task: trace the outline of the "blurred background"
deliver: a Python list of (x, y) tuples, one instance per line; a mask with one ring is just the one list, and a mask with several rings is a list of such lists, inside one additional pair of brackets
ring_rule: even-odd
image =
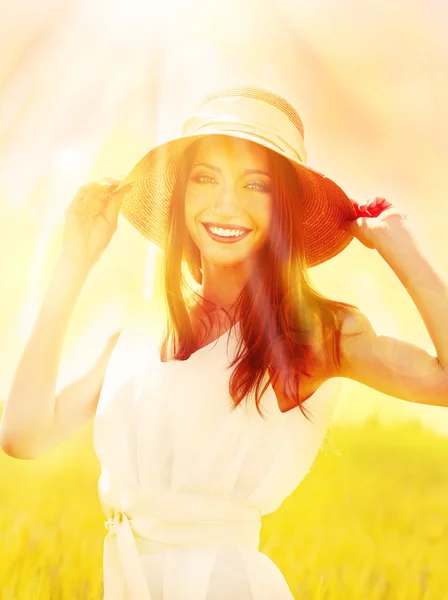
[[(299, 0), (63, 0), (0, 0), (0, 303), (0, 412), (61, 249), (64, 212), (80, 185), (104, 177), (123, 178), (151, 147), (177, 134), (185, 118), (205, 94), (223, 86), (249, 83), (270, 88), (294, 103), (303, 120), (310, 165), (334, 180), (358, 203), (381, 195), (406, 212), (424, 253), (444, 279), (448, 280), (447, 224), (448, 78), (447, 5), (437, 0), (422, 2)], [(265, 516), (260, 548), (279, 565), (296, 598), (317, 600), (362, 599), (377, 600), (442, 600), (448, 597), (446, 500), (448, 492), (448, 409), (408, 403), (343, 378), (333, 425), (309, 475), (275, 514)], [(102, 599), (102, 556), (105, 528), (96, 490), (100, 466), (92, 448), (92, 422), (63, 444), (35, 461), (18, 461), (0, 452), (0, 597), (5, 600)], [(116, 236), (86, 282), (67, 331), (58, 383), (59, 389), (88, 370), (113, 332), (127, 324), (153, 321), (160, 306), (160, 254), (120, 215)], [(415, 343), (435, 355), (435, 350), (418, 311), (401, 283), (377, 252), (365, 248), (355, 239), (339, 256), (309, 271), (314, 285), (328, 297), (357, 305), (369, 318), (378, 333)]]
[[(11, 4), (3, 0), (0, 68), (0, 279), (2, 283), (0, 322), (0, 402), (7, 396), (15, 369), (35, 319), (60, 250), (64, 211), (78, 188), (87, 181), (108, 176), (122, 178), (151, 147), (177, 134), (186, 117), (206, 93), (222, 86), (249, 83), (271, 88), (295, 104), (303, 120), (310, 165), (333, 179), (357, 202), (383, 195), (406, 212), (427, 257), (447, 280), (448, 256), (446, 249), (448, 126), (445, 109), (448, 104), (448, 47), (444, 30), (448, 8), (439, 1), (397, 3), (315, 0), (311, 3), (294, 0), (259, 1), (148, 0), (17, 0)], [(90, 275), (73, 316), (65, 343), (60, 375), (60, 387), (84, 372), (99, 354), (108, 335), (130, 320), (150, 319), (161, 296), (156, 283), (161, 254), (120, 215), (118, 231), (105, 254)], [(365, 248), (355, 239), (341, 255), (309, 271), (317, 288), (330, 297), (355, 304), (367, 314), (378, 333), (399, 337), (436, 354), (425, 326), (406, 290), (377, 252)], [(335, 419), (358, 422), (374, 414), (385, 423), (413, 419), (448, 434), (448, 410), (413, 404), (392, 398), (345, 379)]]

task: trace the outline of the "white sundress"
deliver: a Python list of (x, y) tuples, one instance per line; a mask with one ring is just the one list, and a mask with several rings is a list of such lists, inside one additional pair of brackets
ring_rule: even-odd
[(239, 331), (238, 322), (233, 328), (183, 361), (160, 362), (159, 351), (160, 340), (144, 328), (127, 327), (122, 332), (109, 361), (94, 421), (94, 448), (101, 465), (98, 489), (101, 505), (107, 518), (103, 560), (104, 600), (295, 600), (283, 574), (271, 559), (258, 550), (262, 516), (277, 510), (308, 472), (321, 446), (332, 418), (341, 383), (340, 378), (328, 379), (306, 403), (309, 422), (297, 407), (282, 414), (270, 384), (259, 404), (265, 420), (257, 412), (253, 396), (233, 410), (228, 387), (231, 370), (226, 368), (235, 352)]

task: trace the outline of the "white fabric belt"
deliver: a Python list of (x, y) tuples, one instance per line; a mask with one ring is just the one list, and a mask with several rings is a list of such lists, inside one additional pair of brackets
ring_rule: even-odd
[(261, 512), (257, 507), (210, 497), (174, 491), (149, 494), (141, 492), (128, 492), (123, 495), (120, 509), (110, 508), (112, 514), (104, 524), (109, 531), (104, 540), (104, 600), (123, 600), (125, 584), (127, 585), (128, 598), (134, 600), (152, 600), (140, 560), (140, 553), (158, 552), (172, 548), (228, 545), (237, 546), (247, 546), (258, 550), (261, 525)]

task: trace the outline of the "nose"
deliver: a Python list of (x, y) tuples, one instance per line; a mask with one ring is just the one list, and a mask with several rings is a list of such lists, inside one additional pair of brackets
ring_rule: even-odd
[(222, 191), (222, 193), (218, 193), (214, 204), (214, 209), (217, 214), (229, 216), (238, 216), (240, 211), (237, 198), (235, 192), (232, 188), (228, 187)]

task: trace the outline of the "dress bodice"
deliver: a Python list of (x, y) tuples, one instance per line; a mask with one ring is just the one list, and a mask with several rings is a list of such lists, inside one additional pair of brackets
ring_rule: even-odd
[[(235, 352), (239, 331), (238, 322), (233, 329), (191, 355), (188, 360), (161, 362), (159, 356), (159, 340), (144, 329), (128, 328), (123, 330), (111, 356), (98, 405), (94, 426), (94, 447), (101, 464), (99, 494), (109, 530), (105, 542), (104, 569), (106, 599), (156, 600), (150, 592), (150, 579), (145, 567), (145, 556), (164, 553), (164, 566), (160, 578), (164, 600), (185, 599), (186, 579), (177, 593), (172, 578), (181, 581), (178, 561), (194, 554), (201, 565), (201, 583), (190, 583), (194, 600), (215, 600), (206, 584), (217, 567), (217, 551), (222, 546), (233, 547), (243, 564), (251, 591), (246, 600), (267, 600), (268, 576), (280, 600), (292, 599), (282, 575), (275, 564), (258, 550), (261, 517), (276, 510), (295, 489), (309, 470), (321, 446), (332, 418), (341, 383), (339, 378), (329, 379), (306, 401), (308, 421), (298, 407), (282, 413), (270, 384), (261, 399), (260, 405), (264, 418), (257, 411), (253, 396), (234, 409), (228, 388), (230, 375), (229, 363)], [(265, 583), (255, 583), (252, 578), (261, 564)], [(131, 591), (114, 593), (121, 585)]]

